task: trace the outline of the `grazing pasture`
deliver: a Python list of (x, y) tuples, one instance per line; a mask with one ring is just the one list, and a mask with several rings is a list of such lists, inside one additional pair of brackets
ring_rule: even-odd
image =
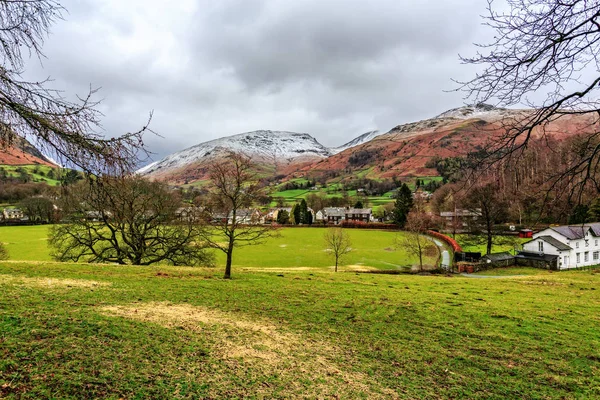
[[(326, 228), (285, 228), (280, 230), (278, 236), (267, 240), (264, 244), (253, 246), (237, 248), (234, 253), (233, 262), (233, 274), (240, 268), (304, 268), (325, 270), (334, 266), (334, 261), (327, 251), (323, 237)], [(370, 269), (403, 270), (412, 268), (418, 262), (416, 257), (409, 255), (404, 249), (396, 248), (395, 241), (397, 236), (403, 233), (372, 230), (349, 230), (348, 232), (351, 238), (353, 251), (344, 258), (341, 269)], [(16, 227), (0, 227), (0, 241), (5, 243), (12, 260), (43, 261), (51, 260), (47, 243), (48, 226), (18, 226)], [(216, 252), (217, 265), (225, 265), (225, 253)], [(434, 266), (438, 256), (437, 253), (427, 256), (427, 264)]]
[(220, 269), (14, 262), (0, 262), (0, 397), (7, 398), (344, 398), (596, 398), (600, 397), (600, 317), (599, 274), (591, 271), (548, 272), (509, 278), (479, 279), (462, 277), (364, 274), (307, 270), (238, 271), (232, 280), (222, 280)]

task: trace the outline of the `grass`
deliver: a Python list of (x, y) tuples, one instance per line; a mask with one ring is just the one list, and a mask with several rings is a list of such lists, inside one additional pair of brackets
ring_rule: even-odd
[(29, 173), (32, 177), (32, 182), (43, 182), (51, 186), (56, 186), (60, 184), (60, 180), (53, 178), (46, 177), (51, 170), (54, 174), (57, 179), (59, 174), (59, 169), (43, 165), (24, 165), (16, 166), (4, 165), (0, 165), (1, 168), (5, 170), (8, 176), (17, 177), (19, 174), (16, 169), (20, 168), (24, 170)]
[[(516, 237), (517, 236), (493, 236), (492, 253), (507, 252), (507, 251), (513, 253), (516, 247), (520, 251), (522, 244), (530, 240)], [(486, 240), (484, 236), (477, 236), (464, 234), (460, 234), (455, 236), (458, 243), (459, 243), (465, 252), (478, 252), (485, 256), (486, 253)]]
[(573, 271), (500, 279), (474, 279), (459, 277), (355, 274), (290, 270), (284, 273), (234, 270), (235, 280), (220, 280), (222, 270), (164, 267), (132, 267), (16, 262), (0, 262), (0, 397), (29, 399), (46, 398), (453, 398), (485, 399), (524, 398), (598, 398), (600, 394), (600, 304), (597, 290), (600, 274), (588, 271)]
[(511, 267), (509, 268), (498, 268), (479, 272), (475, 273), (476, 275), (493, 276), (509, 276), (522, 275), (526, 276), (528, 275), (532, 276), (534, 275), (538, 276), (549, 275), (547, 276), (554, 274), (555, 272), (548, 270), (542, 270), (533, 268), (525, 267)]
[[(261, 245), (237, 248), (234, 253), (233, 264), (234, 269), (239, 268), (299, 268), (328, 270), (333, 264), (333, 259), (326, 250), (323, 236), (326, 228), (284, 228), (279, 231), (279, 236), (271, 238)], [(396, 232), (372, 230), (348, 230), (352, 243), (353, 251), (344, 258), (342, 269), (369, 269), (400, 270), (409, 269), (418, 263), (416, 257), (408, 254), (405, 250), (395, 248)], [(40, 261), (51, 261), (47, 244), (48, 226), (17, 226), (15, 227), (0, 227), (0, 240), (5, 244), (12, 260)], [(221, 252), (216, 252), (218, 265), (225, 265), (225, 255)], [(426, 264), (434, 265), (438, 254), (426, 258)]]
[(34, 261), (47, 261), (51, 260), (47, 243), (48, 229), (48, 225), (37, 225), (35, 226), (4, 226), (0, 227), (0, 241), (5, 244), (11, 259), (17, 260)]

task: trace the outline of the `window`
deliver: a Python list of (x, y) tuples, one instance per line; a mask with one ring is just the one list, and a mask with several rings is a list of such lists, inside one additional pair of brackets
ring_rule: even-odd
[(565, 266), (568, 265), (568, 256), (564, 256), (564, 264)]
[(579, 248), (579, 242), (576, 242), (576, 248)]
[(589, 260), (589, 252), (586, 251), (584, 254), (584, 262), (588, 262)]
[(580, 257), (580, 253), (577, 253), (576, 256), (576, 262), (579, 263), (581, 262)]
[(598, 261), (600, 258), (600, 253), (599, 251), (595, 251), (594, 253), (593, 251), (593, 259), (594, 261)]
[(585, 247), (588, 247), (589, 245), (589, 241), (587, 238), (585, 241)]
[(543, 246), (544, 243), (541, 241), (539, 241), (538, 244), (538, 250), (539, 252), (543, 252), (544, 251)]
[(598, 239), (595, 239), (595, 246), (598, 246)]

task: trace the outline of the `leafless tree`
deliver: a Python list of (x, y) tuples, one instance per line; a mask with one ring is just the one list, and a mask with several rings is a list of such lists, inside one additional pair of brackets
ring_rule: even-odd
[(485, 234), (486, 254), (491, 254), (494, 237), (496, 233), (496, 225), (506, 220), (508, 213), (508, 205), (506, 201), (498, 191), (497, 187), (494, 183), (478, 184), (473, 187), (465, 194), (462, 207), (478, 215), (477, 219), (469, 219), (469, 228), (472, 233), (482, 232)]
[[(571, 153), (566, 167), (556, 170), (552, 178), (553, 182), (568, 182), (569, 197), (579, 197), (588, 185), (600, 192), (599, 168), (600, 158), (600, 101), (598, 95), (600, 80), (600, 3), (596, 1), (580, 0), (507, 0), (510, 9), (506, 12), (494, 11), (494, 0), (489, 0), (486, 24), (496, 32), (494, 42), (479, 45), (481, 51), (473, 57), (463, 57), (462, 62), (484, 66), (483, 71), (470, 81), (462, 83), (461, 88), (467, 92), (467, 98), (476, 103), (491, 102), (506, 106), (525, 104), (533, 108), (532, 112), (517, 113), (505, 123), (504, 133), (488, 151), (481, 160), (483, 164), (518, 159), (535, 137), (546, 137), (546, 130), (574, 116), (581, 116), (587, 122), (579, 129), (586, 134), (584, 143)], [(530, 101), (533, 94), (546, 98), (540, 102)], [(555, 151), (550, 145), (547, 151)]]
[(128, 133), (118, 137), (107, 138), (100, 133), (100, 113), (97, 108), (98, 102), (92, 99), (97, 90), (91, 89), (84, 97), (78, 97), (76, 101), (68, 101), (61, 91), (50, 88), (51, 83), (49, 79), (36, 82), (27, 81), (22, 78), (24, 70), (24, 56), (34, 55), (40, 59), (44, 57), (42, 50), (43, 43), (52, 25), (61, 18), (65, 10), (57, 0), (0, 0), (0, 106), (0, 146), (10, 146), (17, 137), (33, 139), (37, 146), (57, 157), (60, 162), (88, 172), (97, 174), (103, 172), (119, 173), (131, 170), (145, 151), (142, 138), (144, 132), (149, 130), (147, 125), (137, 132)]
[(327, 228), (324, 237), (325, 244), (330, 253), (335, 259), (335, 272), (339, 271), (338, 270), (338, 263), (342, 260), (344, 256), (352, 251), (351, 242), (350, 238), (347, 232), (342, 228)]
[(176, 195), (163, 184), (158, 182), (150, 182), (136, 175), (126, 177), (102, 177), (70, 187), (64, 197), (63, 211), (67, 217), (65, 223), (51, 226), (49, 240), (53, 257), (60, 261), (108, 262), (121, 264), (146, 265), (161, 262), (165, 262), (175, 265), (200, 266), (212, 266), (214, 254), (207, 252), (201, 234), (205, 228), (198, 209), (194, 219), (188, 210), (185, 218), (180, 217), (180, 202)]
[(234, 248), (244, 246), (261, 244), (267, 238), (276, 233), (275, 228), (271, 225), (261, 224), (256, 215), (248, 214), (258, 196), (262, 193), (262, 189), (257, 184), (257, 178), (254, 171), (255, 167), (250, 158), (242, 154), (230, 152), (224, 160), (216, 162), (209, 167), (211, 184), (210, 195), (210, 208), (212, 213), (214, 229), (205, 231), (203, 237), (211, 247), (222, 251), (226, 254), (225, 279), (231, 279), (232, 260)]
[(426, 211), (423, 199), (417, 199), (407, 217), (407, 221), (403, 231), (396, 239), (396, 245), (403, 248), (410, 254), (416, 256), (419, 260), (419, 270), (423, 272), (423, 257), (436, 249), (437, 247), (431, 238), (427, 237), (425, 233), (432, 223), (432, 217)]

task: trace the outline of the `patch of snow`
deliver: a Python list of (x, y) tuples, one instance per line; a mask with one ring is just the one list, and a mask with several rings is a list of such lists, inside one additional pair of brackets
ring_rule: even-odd
[(490, 105), (484, 103), (480, 103), (475, 105), (469, 106), (465, 106), (449, 110), (435, 117), (436, 119), (445, 118), (468, 119), (476, 118), (480, 118), (484, 119), (492, 117), (499, 117), (505, 114), (508, 110), (504, 108), (500, 108)]
[(332, 154), (337, 154), (347, 149), (360, 145), (369, 141), (382, 134), (382, 133), (376, 130), (375, 131), (371, 131), (361, 135), (349, 142), (339, 147), (329, 149)]

